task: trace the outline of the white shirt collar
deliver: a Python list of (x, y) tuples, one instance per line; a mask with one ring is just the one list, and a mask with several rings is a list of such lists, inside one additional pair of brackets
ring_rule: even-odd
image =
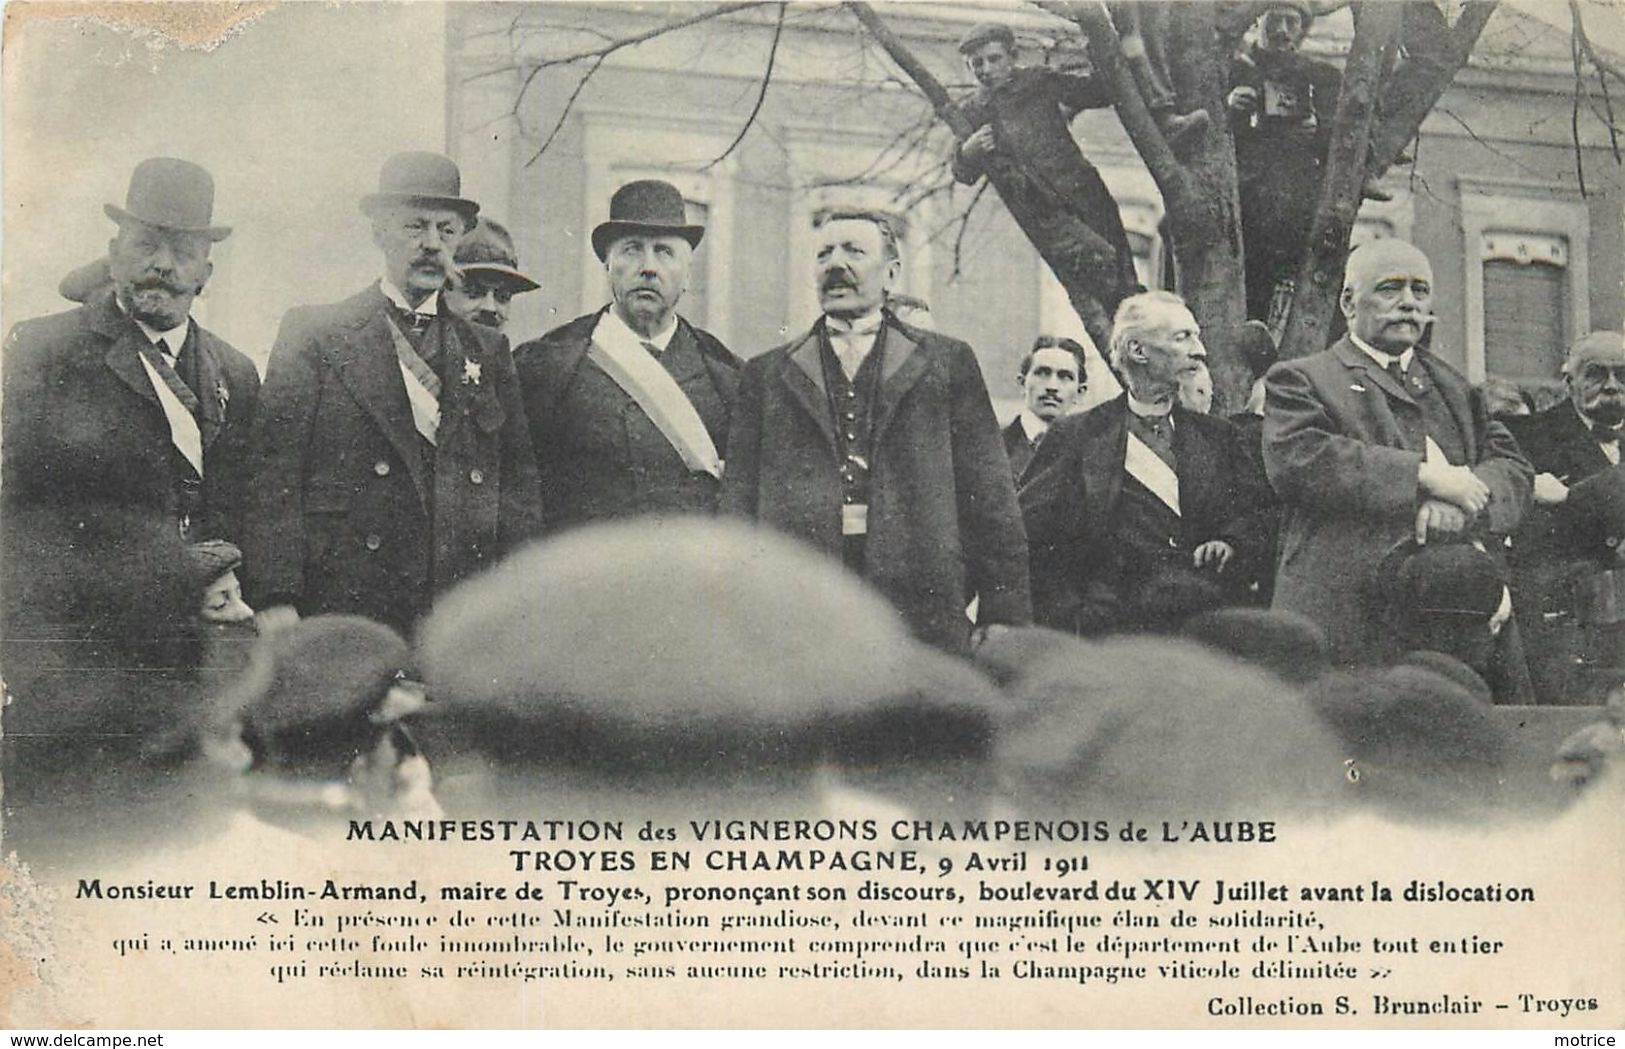
[(1030, 443), (1035, 441), (1045, 434), (1051, 424), (1037, 416), (1029, 409), (1024, 407), (1018, 416), (1024, 433)]
[(411, 305), (399, 288), (386, 276), (379, 279), (379, 289), (392, 303), (405, 312), (433, 316), (438, 316), (439, 292), (432, 294), (415, 307)]
[(1408, 349), (1396, 356), (1376, 349), (1351, 332), (1347, 335), (1352, 343), (1385, 370), (1390, 362), (1397, 360), (1403, 370), (1408, 370), (1414, 356), (1414, 350)]
[(173, 358), (178, 356), (184, 344), (190, 323), (189, 316), (178, 325), (170, 329), (161, 331), (153, 327), (131, 314), (122, 302), (115, 297), (119, 309), (135, 323), (151, 343), (157, 344), (164, 353)]
[(1125, 395), (1130, 410), (1133, 414), (1144, 417), (1157, 416), (1166, 416), (1170, 418), (1173, 406), (1172, 400), (1162, 405), (1154, 405), (1140, 400), (1125, 389)]
[(869, 313), (850, 319), (826, 314), (825, 319), (828, 330), (836, 334), (874, 334), (880, 329), (884, 318), (882, 311), (878, 308)]
[(632, 330), (612, 305), (605, 313), (601, 324), (606, 322), (619, 329), (625, 337), (638, 344), (650, 343), (660, 352), (664, 352), (677, 331), (678, 315), (673, 312), (664, 328), (646, 337)]

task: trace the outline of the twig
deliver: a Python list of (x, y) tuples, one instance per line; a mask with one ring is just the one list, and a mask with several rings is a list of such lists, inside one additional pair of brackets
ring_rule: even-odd
[(781, 2), (778, 6), (778, 13), (766, 66), (762, 77), (761, 86), (751, 110), (735, 138), (722, 153), (699, 170), (703, 172), (708, 171), (724, 160), (736, 150), (754, 124), (763, 106), (772, 77), (785, 19), (787, 3)]
[(574, 104), (581, 94), (588, 82), (603, 64), (606, 58), (599, 57), (581, 78), (567, 99), (557, 121), (549, 132), (542, 144), (526, 162), (525, 167), (531, 166), (542, 156), (560, 131), (570, 114)]

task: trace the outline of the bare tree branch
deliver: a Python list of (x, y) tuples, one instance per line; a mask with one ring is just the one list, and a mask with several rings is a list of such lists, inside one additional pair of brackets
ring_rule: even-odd
[(787, 3), (781, 2), (778, 6), (778, 11), (768, 57), (761, 82), (761, 86), (751, 110), (735, 138), (722, 153), (700, 169), (703, 172), (708, 171), (724, 160), (736, 150), (754, 124), (762, 109), (772, 78), (776, 59), (784, 25)]
[(602, 57), (596, 59), (579, 81), (566, 100), (558, 118), (541, 145), (526, 162), (525, 166), (528, 167), (535, 163), (546, 151), (562, 129), (572, 110), (575, 103), (592, 77), (602, 66), (606, 59)]
[(1379, 97), (1381, 72), (1398, 46), (1402, 13), (1400, 5), (1376, 3), (1365, 6), (1345, 65), (1324, 179), (1280, 350), (1282, 358), (1299, 357), (1323, 349), (1336, 286), (1340, 284), (1351, 230), (1360, 204)]
[(637, 45), (660, 36), (742, 10), (765, 5), (772, 0), (743, 0), (739, 2), (724, 3), (715, 8), (669, 22), (638, 34), (614, 39), (602, 47), (552, 59), (545, 60), (539, 64), (546, 67), (565, 65), (588, 59), (604, 59), (624, 48)]
[(1625, 71), (1602, 56), (1593, 45), (1586, 31), (1582, 12), (1577, 0), (1569, 0), (1573, 38), (1577, 47), (1589, 62), (1601, 75), (1604, 81), (1609, 77), (1625, 82)]
[(970, 202), (957, 219), (959, 227), (954, 240), (952, 257), (954, 262), (949, 280), (956, 280), (962, 275), (963, 246), (972, 214), (991, 183), (984, 181), (976, 190)]
[(1189, 179), (1155, 122), (1122, 55), (1121, 41), (1107, 8), (1097, 0), (1034, 0), (1035, 6), (1075, 23), (1088, 39), (1090, 57), (1096, 72), (1110, 83), (1117, 113), (1124, 128), (1160, 189), (1167, 195), (1189, 194)]
[(1369, 172), (1379, 176), (1391, 166), (1418, 132), (1427, 115), (1438, 103), (1460, 69), (1466, 65), (1479, 38), (1498, 5), (1497, 0), (1468, 0), (1448, 37), (1448, 46), (1440, 53), (1410, 60), (1396, 71), (1383, 95), (1382, 108), (1383, 116), (1375, 131), (1370, 154)]

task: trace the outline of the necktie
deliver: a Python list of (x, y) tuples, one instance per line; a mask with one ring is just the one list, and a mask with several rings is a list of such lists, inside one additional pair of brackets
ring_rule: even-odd
[(1138, 420), (1141, 437), (1150, 449), (1171, 468), (1175, 465), (1171, 421), (1167, 415), (1135, 415), (1134, 418)]
[(1398, 358), (1391, 358), (1386, 366), (1386, 371), (1403, 390), (1405, 388), (1406, 380), (1406, 371)]

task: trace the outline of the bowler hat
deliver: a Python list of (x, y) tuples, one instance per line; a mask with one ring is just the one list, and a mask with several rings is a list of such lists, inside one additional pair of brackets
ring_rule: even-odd
[(104, 212), (117, 223), (137, 222), (162, 229), (198, 234), (214, 241), (224, 240), (231, 232), (230, 227), (211, 225), (214, 190), (213, 179), (204, 168), (188, 161), (166, 157), (154, 157), (140, 162), (132, 173), (123, 209), (112, 203), (104, 205)]
[(609, 219), (596, 227), (591, 233), (591, 241), (599, 261), (606, 261), (609, 246), (618, 238), (635, 233), (682, 236), (693, 247), (697, 247), (704, 234), (704, 227), (688, 223), (681, 194), (675, 186), (660, 180), (638, 180), (621, 186), (611, 198)]
[(1377, 579), (1389, 606), (1402, 622), (1418, 616), (1453, 615), (1478, 618), (1487, 623), (1500, 606), (1506, 581), (1503, 573), (1492, 557), (1472, 544), (1459, 542), (1436, 542), (1421, 546), (1409, 539), (1399, 542), (1388, 552), (1378, 570)]
[(994, 23), (981, 23), (974, 26), (963, 36), (958, 45), (958, 51), (964, 55), (990, 42), (1002, 42), (1008, 49), (1015, 50), (1015, 37), (1013, 31), (1007, 26)]
[(459, 243), (453, 258), (459, 273), (484, 275), (488, 278), (497, 278), (515, 293), (530, 291), (540, 287), (536, 281), (517, 269), (518, 260), (512, 237), (506, 228), (487, 218), (480, 218), (474, 227)]
[(432, 152), (410, 151), (396, 154), (385, 161), (380, 170), (378, 191), (363, 198), (360, 207), (369, 215), (382, 207), (400, 204), (412, 204), (443, 208), (461, 213), (468, 227), (474, 225), (480, 204), (461, 196), (460, 173), (456, 164), (448, 157)]

